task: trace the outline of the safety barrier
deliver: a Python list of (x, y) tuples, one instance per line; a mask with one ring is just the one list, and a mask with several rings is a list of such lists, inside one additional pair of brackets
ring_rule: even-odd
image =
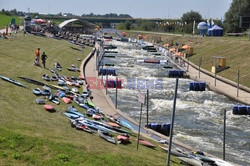
[(111, 75), (115, 76), (116, 74), (116, 73), (115, 69), (100, 69), (99, 71), (99, 75)]
[(168, 73), (168, 77), (173, 78), (178, 78), (176, 77), (180, 78), (184, 77), (184, 71), (182, 70), (169, 70)]
[(164, 135), (169, 136), (170, 133), (170, 129), (171, 123), (149, 123), (148, 126), (146, 124), (146, 128), (147, 127), (160, 133)]
[(235, 105), (234, 104), (233, 109), (232, 111), (234, 115), (250, 115), (250, 106), (244, 105)]
[(189, 85), (189, 90), (192, 91), (205, 91), (206, 87), (206, 82), (190, 82)]

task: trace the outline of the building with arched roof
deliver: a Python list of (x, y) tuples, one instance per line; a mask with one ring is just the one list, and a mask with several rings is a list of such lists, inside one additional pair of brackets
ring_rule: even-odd
[(98, 27), (96, 25), (79, 19), (70, 19), (65, 21), (58, 25), (62, 32), (63, 31), (71, 33), (90, 34), (92, 34), (96, 31), (94, 30)]

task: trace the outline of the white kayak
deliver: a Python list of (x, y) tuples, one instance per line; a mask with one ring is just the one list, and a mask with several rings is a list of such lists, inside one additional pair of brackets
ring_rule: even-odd
[(202, 164), (203, 166), (202, 161), (196, 160), (192, 158), (184, 157), (178, 157), (180, 160), (188, 164), (195, 166), (202, 166)]

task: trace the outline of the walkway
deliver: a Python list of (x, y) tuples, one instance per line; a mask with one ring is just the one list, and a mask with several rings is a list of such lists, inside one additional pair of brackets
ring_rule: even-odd
[[(222, 94), (234, 100), (247, 105), (250, 105), (250, 89), (246, 87), (243, 88), (247, 90), (239, 89), (239, 94), (237, 98), (237, 87), (238, 86), (233, 86), (234, 83), (236, 85), (236, 83), (226, 79), (219, 76), (216, 76), (216, 78), (220, 78), (215, 81), (215, 78), (213, 73), (206, 71), (203, 68), (201, 73), (200, 71), (200, 78), (199, 75), (198, 66), (194, 65), (195, 64), (190, 63), (187, 74), (191, 77), (190, 78), (196, 81), (199, 81), (206, 82), (206, 83), (210, 89), (214, 91)], [(185, 64), (186, 68), (188, 66), (187, 61)], [(242, 85), (239, 87), (243, 87)]]

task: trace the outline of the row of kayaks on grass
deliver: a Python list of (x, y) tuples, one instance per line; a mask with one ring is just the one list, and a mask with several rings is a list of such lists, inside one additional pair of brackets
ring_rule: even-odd
[[(179, 158), (182, 162), (182, 163), (195, 166), (205, 166), (203, 165), (212, 166), (233, 166), (233, 165), (223, 160), (211, 157), (206, 157), (204, 153), (200, 151), (192, 152), (186, 152), (183, 150), (179, 148), (175, 147), (176, 148), (171, 149), (171, 155), (173, 155)], [(166, 146), (160, 146), (161, 149), (167, 152), (168, 152), (168, 147)]]

